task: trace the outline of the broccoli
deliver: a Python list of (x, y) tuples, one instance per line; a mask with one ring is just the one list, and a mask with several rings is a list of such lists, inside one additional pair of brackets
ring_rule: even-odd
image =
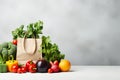
[(8, 57), (11, 55), (13, 55), (14, 59), (16, 59), (16, 56), (17, 46), (13, 44), (10, 42), (8, 44)]
[(3, 48), (2, 52), (3, 62), (5, 63), (8, 59), (8, 52), (6, 48)]
[(1, 55), (0, 60), (2, 59), (3, 64), (4, 63), (8, 60), (11, 55), (15, 58), (13, 59), (16, 59), (16, 55), (17, 47), (16, 45), (12, 44), (12, 42), (5, 42), (2, 44), (0, 44), (0, 57)]

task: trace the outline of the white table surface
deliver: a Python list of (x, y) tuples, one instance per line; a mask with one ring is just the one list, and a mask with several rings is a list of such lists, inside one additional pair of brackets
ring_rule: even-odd
[(14, 73), (0, 73), (0, 80), (120, 80), (120, 66), (73, 66), (72, 65), (71, 70), (72, 71), (68, 72), (52, 73), (53, 74), (47, 73), (26, 73), (22, 74)]

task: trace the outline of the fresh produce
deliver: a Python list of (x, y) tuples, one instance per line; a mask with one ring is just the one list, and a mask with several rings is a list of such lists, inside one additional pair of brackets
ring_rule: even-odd
[(16, 58), (17, 48), (18, 47), (10, 42), (8, 44), (8, 49), (7, 47), (8, 51), (8, 58), (12, 55), (15, 61)]
[(7, 72), (7, 66), (4, 61), (5, 61), (2, 54), (0, 54), (0, 73), (4, 73)]
[(21, 73), (19, 74), (23, 73), (22, 68), (18, 68), (17, 71), (17, 73)]
[(29, 67), (31, 64), (35, 64), (32, 60), (28, 60), (26, 63), (26, 70), (29, 71)]
[(34, 73), (37, 71), (36, 64), (32, 63), (34, 64), (30, 64), (29, 67), (29, 72)]
[[(26, 27), (26, 29), (24, 29), (24, 25), (22, 25), (14, 30), (12, 31), (13, 41), (11, 42), (5, 42), (1, 44), (0, 45), (0, 73), (7, 72), (7, 71), (15, 73), (24, 73), (29, 72), (33, 73), (37, 72), (44, 73), (46, 72), (51, 73), (55, 73), (61, 71), (65, 72), (70, 70), (71, 66), (71, 64), (69, 60), (65, 60), (65, 55), (61, 53), (59, 49), (57, 44), (56, 43), (52, 43), (49, 36), (40, 36), (41, 33), (42, 35), (43, 23), (42, 21), (36, 21), (38, 22), (28, 24)], [(36, 63), (31, 60), (27, 61), (24, 67), (22, 64), (22, 66), (18, 65), (18, 61), (16, 60), (17, 44), (17, 38), (34, 38), (39, 39), (37, 38), (42, 38), (42, 45), (40, 45), (40, 47), (39, 51), (43, 53), (42, 54), (43, 59), (37, 60), (37, 62)]]
[(40, 37), (39, 34), (42, 34), (43, 24), (43, 22), (41, 21), (37, 21), (39, 22), (32, 23), (27, 25), (27, 30), (24, 30), (24, 25), (22, 25), (18, 28), (17, 28), (13, 31), (12, 32), (13, 39), (17, 40), (15, 39), (19, 38), (25, 38), (23, 37), (30, 38), (39, 38)]
[(58, 63), (59, 65), (58, 61), (54, 61), (54, 63), (52, 62), (50, 62), (51, 66), (50, 70), (51, 68), (53, 71), (54, 72), (59, 72), (60, 68), (59, 70), (59, 66)]
[(6, 48), (3, 48), (2, 51), (3, 62), (5, 63), (8, 59), (8, 52)]
[(17, 70), (17, 73), (26, 73), (27, 71), (25, 66), (21, 65), (20, 64)]
[(59, 67), (62, 72), (66, 72), (70, 70), (71, 66), (71, 64), (69, 60), (63, 59), (62, 59), (59, 64)]
[(15, 45), (17, 45), (17, 40), (14, 39), (12, 43)]
[(16, 46), (14, 45), (10, 42), (5, 42), (1, 44), (0, 45), (0, 62), (1, 70), (4, 70), (0, 72), (7, 72), (7, 66), (6, 63), (5, 65), (6, 61), (8, 61), (8, 60), (11, 55), (15, 58), (16, 58)]
[(19, 67), (18, 64), (13, 64), (13, 66), (11, 68), (11, 72), (16, 73), (17, 73), (18, 67)]
[(28, 60), (26, 63), (26, 70), (32, 73), (35, 73), (37, 70), (36, 64), (31, 60)]
[(65, 55), (64, 54), (60, 54), (62, 53), (60, 52), (58, 47), (57, 44), (53, 43), (55, 44), (52, 44), (49, 36), (48, 37), (44, 36), (42, 36), (42, 50), (39, 51), (42, 51), (42, 57), (46, 60), (50, 62), (51, 61), (55, 61), (56, 60), (61, 61), (59, 60), (64, 59)]
[(11, 69), (13, 70), (10, 72), (17, 73), (26, 73), (27, 71), (26, 72), (26, 67), (22, 65), (14, 64)]
[(56, 59), (53, 64), (58, 65), (59, 65), (59, 63)]
[(16, 60), (14, 60), (13, 56), (10, 56), (10, 58), (12, 58), (7, 61), (6, 62), (7, 67), (9, 72), (12, 72), (12, 66), (14, 65), (18, 65), (18, 61)]
[(5, 64), (1, 64), (0, 62), (0, 73), (6, 73), (7, 71), (7, 65)]
[(16, 58), (17, 46), (13, 44), (11, 43), (13, 42), (5, 42), (1, 44), (0, 45), (0, 54), (2, 54), (4, 62), (6, 62), (11, 55), (14, 57), (15, 60)]
[(53, 73), (53, 71), (50, 67), (48, 70), (48, 73)]
[(43, 59), (42, 60), (38, 60), (36, 63), (37, 68), (37, 72), (43, 73), (47, 72), (48, 68), (50, 68), (50, 66), (49, 62)]
[(32, 64), (34, 63), (32, 62), (34, 61), (30, 60), (26, 62), (26, 67), (28, 72), (28, 69), (31, 63)]
[(7, 72), (7, 65), (5, 64), (6, 58), (6, 54), (4, 54), (0, 53), (0, 73), (3, 73)]
[(25, 73), (27, 72), (27, 70), (26, 66), (21, 66), (22, 72)]

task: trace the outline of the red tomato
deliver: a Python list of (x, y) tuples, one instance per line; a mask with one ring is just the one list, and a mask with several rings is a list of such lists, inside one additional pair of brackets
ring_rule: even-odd
[(26, 70), (26, 66), (22, 65), (19, 65), (17, 72), (18, 73), (26, 73), (27, 71)]
[(18, 65), (16, 64), (12, 66), (12, 72), (17, 73), (18, 67)]
[(17, 73), (23, 73), (22, 68), (18, 68)]
[(35, 63), (31, 60), (29, 60), (28, 62), (27, 60), (26, 66), (26, 70), (29, 71), (29, 67), (32, 63), (33, 64)]
[(11, 42), (15, 45), (17, 45), (17, 40), (13, 40), (13, 42)]
[(30, 64), (29, 67), (29, 72), (34, 73), (37, 71), (36, 64)]
[(48, 73), (53, 73), (53, 71), (50, 67), (48, 70)]
[(26, 71), (26, 67), (21, 67), (23, 73), (24, 73), (28, 72)]

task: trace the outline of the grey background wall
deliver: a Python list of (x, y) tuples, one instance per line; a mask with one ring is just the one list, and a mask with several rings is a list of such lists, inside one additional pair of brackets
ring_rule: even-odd
[(18, 27), (22, 24), (26, 25), (32, 22), (36, 22), (38, 20), (42, 20), (44, 23), (44, 27), (43, 32), (46, 36), (47, 35), (51, 36), (52, 42), (57, 43), (62, 53), (63, 53), (67, 56), (65, 58), (70, 60), (73, 65), (119, 65), (120, 63), (120, 11), (120, 0), (0, 0), (0, 43), (5, 42), (3, 41), (8, 41), (12, 40), (12, 38), (11, 31)]

